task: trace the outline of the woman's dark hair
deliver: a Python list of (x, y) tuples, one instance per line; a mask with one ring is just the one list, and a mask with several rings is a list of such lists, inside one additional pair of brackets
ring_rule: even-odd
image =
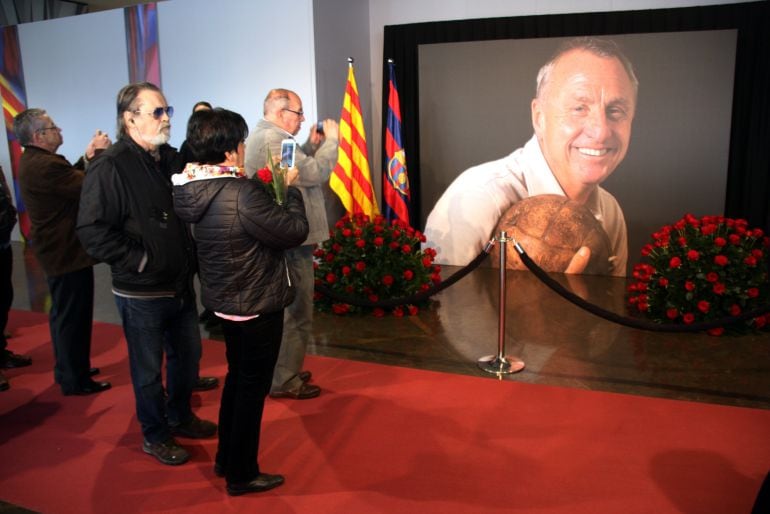
[(237, 113), (221, 108), (210, 110), (202, 110), (194, 113), (189, 119), (187, 128), (186, 141), (194, 161), (203, 164), (218, 164), (226, 160), (225, 152), (235, 151), (240, 143), (244, 142), (248, 133), (248, 126), (243, 117)]

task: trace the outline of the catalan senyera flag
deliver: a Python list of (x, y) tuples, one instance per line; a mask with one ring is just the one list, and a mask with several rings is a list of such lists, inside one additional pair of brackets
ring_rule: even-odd
[(361, 112), (359, 97), (352, 62), (350, 59), (347, 82), (339, 127), (340, 137), (337, 162), (330, 179), (330, 187), (339, 197), (347, 212), (351, 214), (362, 213), (372, 217), (380, 213), (378, 208), (371, 179), (363, 120)]
[(394, 63), (389, 60), (389, 89), (387, 119), (385, 139), (385, 168), (382, 175), (382, 188), (384, 201), (383, 214), (387, 220), (399, 219), (409, 224), (410, 194), (405, 152), (403, 148), (401, 133), (401, 120), (400, 105), (395, 76)]

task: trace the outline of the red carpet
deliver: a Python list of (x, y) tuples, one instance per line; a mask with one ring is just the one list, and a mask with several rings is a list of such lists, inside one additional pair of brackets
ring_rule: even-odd
[[(214, 440), (182, 442), (194, 453), (190, 463), (176, 468), (164, 466), (142, 452), (121, 328), (106, 324), (95, 324), (92, 361), (113, 384), (113, 390), (92, 397), (63, 397), (52, 382), (52, 359), (46, 319), (41, 314), (13, 311), (11, 350), (32, 355), (33, 366), (7, 372), (12, 388), (0, 394), (0, 499), (48, 514), (71, 513), (225, 513), (229, 512), (294, 513), (486, 513), (509, 512), (546, 513), (701, 513), (728, 514), (749, 513), (761, 483), (770, 466), (770, 411), (729, 407), (525, 384), (315, 357), (308, 358), (308, 367), (325, 390), (320, 398), (308, 401), (268, 401), (265, 417), (261, 462), (265, 471), (285, 474), (286, 485), (268, 493), (233, 498), (226, 496), (223, 479), (213, 476)], [(203, 374), (223, 377), (225, 370), (222, 342), (205, 341)], [(198, 415), (216, 420), (220, 389), (194, 395)]]

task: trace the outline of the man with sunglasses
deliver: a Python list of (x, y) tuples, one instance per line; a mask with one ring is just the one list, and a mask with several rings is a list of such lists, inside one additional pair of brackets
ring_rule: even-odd
[(31, 223), (29, 243), (46, 275), (51, 297), (49, 324), (55, 360), (54, 377), (64, 395), (88, 395), (110, 389), (110, 383), (91, 379), (99, 371), (90, 365), (94, 288), (93, 259), (86, 254), (75, 232), (76, 218), (86, 162), (111, 144), (108, 134), (97, 131), (87, 147), (85, 155), (78, 160), (74, 166), (63, 156), (55, 153), (63, 141), (61, 131), (44, 109), (32, 108), (19, 113), (14, 119), (14, 131), (17, 139), (25, 150), (20, 158), (18, 176), (21, 196)]
[[(113, 291), (127, 341), (131, 376), (136, 402), (137, 415), (143, 434), (143, 451), (167, 465), (182, 465), (191, 456), (173, 437), (206, 438), (216, 435), (216, 423), (200, 419), (192, 412), (190, 401), (201, 351), (196, 300), (192, 282), (197, 265), (192, 240), (185, 224), (176, 216), (173, 205), (170, 171), (178, 152), (167, 144), (170, 136), (170, 119), (174, 112), (157, 86), (146, 82), (126, 85), (117, 95), (118, 141), (91, 163), (83, 188), (77, 228), (80, 238), (89, 254), (111, 266)], [(162, 376), (164, 353), (166, 362), (165, 388)]]

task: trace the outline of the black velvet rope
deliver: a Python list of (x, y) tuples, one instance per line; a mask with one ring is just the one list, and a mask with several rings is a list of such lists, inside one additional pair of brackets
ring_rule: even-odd
[(630, 327), (649, 331), (666, 332), (697, 332), (725, 326), (733, 323), (750, 319), (770, 312), (770, 305), (765, 307), (735, 316), (731, 316), (705, 322), (694, 323), (686, 325), (680, 324), (663, 324), (635, 318), (618, 315), (617, 313), (604, 309), (583, 299), (552, 278), (530, 258), (518, 243), (514, 243), (514, 247), (518, 253), (522, 261), (529, 270), (547, 286), (567, 300), (581, 308), (595, 315), (612, 322)]
[[(591, 303), (572, 292), (550, 276), (532, 260), (518, 243), (514, 243), (514, 247), (525, 265), (541, 282), (568, 301), (589, 312), (604, 319), (621, 325), (643, 330), (661, 332), (699, 332), (728, 325), (753, 318), (770, 312), (770, 305), (734, 316), (730, 316), (706, 322), (687, 324), (666, 324), (620, 315)], [(315, 290), (331, 299), (356, 306), (372, 308), (390, 308), (402, 305), (419, 303), (426, 300), (431, 296), (449, 287), (477, 268), (485, 260), (494, 244), (492, 239), (482, 252), (467, 265), (440, 283), (425, 291), (410, 296), (376, 301), (340, 294), (321, 284), (316, 284)]]

